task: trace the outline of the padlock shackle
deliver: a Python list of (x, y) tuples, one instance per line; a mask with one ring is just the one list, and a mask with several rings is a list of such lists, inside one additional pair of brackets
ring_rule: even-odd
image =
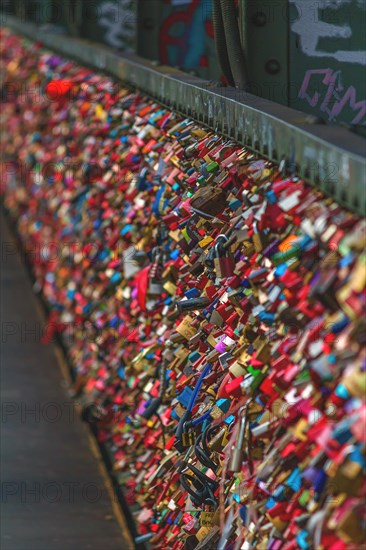
[(221, 238), (225, 239), (227, 243), (228, 239), (229, 240), (227, 236), (228, 235), (223, 234), (219, 234), (216, 238), (215, 241), (216, 241)]
[(221, 247), (223, 248), (225, 243), (220, 242), (219, 239), (225, 239), (226, 243), (228, 241), (228, 237), (227, 236), (223, 234), (219, 234), (216, 238), (214, 248), (216, 256), (219, 257), (219, 253), (218, 251), (219, 247)]

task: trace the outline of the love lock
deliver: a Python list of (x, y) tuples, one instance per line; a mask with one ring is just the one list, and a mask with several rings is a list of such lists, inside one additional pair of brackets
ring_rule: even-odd
[(228, 248), (225, 248), (225, 242), (228, 242), (228, 237), (222, 234), (217, 237), (215, 246), (214, 247), (215, 254), (214, 263), (214, 267), (218, 278), (225, 278), (230, 277), (234, 275), (234, 270), (235, 266), (233, 257), (230, 253)]
[(149, 284), (148, 293), (151, 295), (160, 295), (164, 292), (162, 275), (164, 270), (164, 253), (160, 247), (155, 247), (152, 252), (152, 264), (150, 269), (149, 280)]

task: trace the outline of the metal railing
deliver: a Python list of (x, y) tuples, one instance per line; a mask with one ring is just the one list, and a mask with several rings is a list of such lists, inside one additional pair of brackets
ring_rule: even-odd
[(108, 73), (130, 86), (135, 87), (168, 107), (194, 119), (236, 140), (267, 158), (276, 161), (284, 160), (289, 170), (294, 171), (342, 205), (363, 216), (366, 209), (366, 140), (344, 128), (316, 123), (316, 118), (236, 89), (211, 87), (210, 83), (168, 67), (157, 66), (134, 55), (120, 55), (103, 46), (78, 39), (40, 31), (38, 26), (20, 21), (16, 17), (6, 16), (6, 26), (31, 39), (40, 40), (44, 46), (61, 54)]

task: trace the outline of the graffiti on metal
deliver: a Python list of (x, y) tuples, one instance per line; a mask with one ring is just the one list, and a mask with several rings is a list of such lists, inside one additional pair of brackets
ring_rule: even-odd
[(174, 4), (178, 9), (169, 10), (168, 14), (162, 21), (159, 34), (159, 55), (160, 61), (164, 64), (190, 69), (203, 68), (208, 66), (210, 54), (210, 50), (214, 51), (212, 16), (212, 8), (211, 3), (206, 0), (192, 0)]
[[(348, 4), (352, 4), (354, 0), (319, 0), (315, 3), (308, 0), (289, 0), (297, 9), (297, 18), (291, 23), (291, 30), (299, 36), (301, 49), (304, 54), (311, 57), (328, 57), (343, 63), (353, 63), (366, 65), (366, 51), (362, 50), (357, 50), (339, 49), (335, 51), (328, 51), (321, 49), (320, 42), (323, 38), (332, 39), (337, 38), (341, 48), (348, 45), (353, 34), (352, 27), (346, 23), (338, 24), (334, 24), (327, 22), (321, 20), (321, 11), (327, 9), (336, 11)], [(366, 10), (366, 4), (364, 0), (356, 0), (357, 7), (362, 10)]]
[[(306, 71), (305, 76), (299, 94), (299, 98), (305, 100), (312, 107), (318, 107), (322, 113), (327, 115), (329, 121), (336, 121), (341, 114), (344, 108), (350, 108), (355, 115), (351, 123), (354, 124), (366, 124), (366, 99), (357, 101), (355, 87), (351, 85), (346, 88), (342, 85), (342, 74), (340, 70), (335, 71), (329, 68), (326, 69), (313, 69)], [(314, 86), (316, 91), (309, 92), (309, 88), (314, 91)], [(317, 79), (320, 75), (321, 80)]]
[(98, 25), (105, 29), (104, 38), (105, 43), (115, 48), (127, 50), (132, 50), (136, 32), (136, 15), (134, 7), (133, 0), (118, 0), (117, 2), (109, 1), (105, 1), (100, 4), (97, 9)]

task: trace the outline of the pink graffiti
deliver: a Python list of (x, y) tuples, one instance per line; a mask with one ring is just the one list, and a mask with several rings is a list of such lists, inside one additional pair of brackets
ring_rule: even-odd
[[(341, 81), (341, 70), (335, 71), (329, 69), (314, 69), (306, 71), (302, 85), (298, 97), (307, 101), (311, 107), (319, 107), (321, 111), (326, 113), (330, 121), (334, 121), (342, 112), (347, 104), (353, 111), (357, 113), (351, 122), (353, 124), (365, 124), (366, 106), (366, 100), (356, 101), (356, 90), (354, 86), (349, 86), (345, 91)], [(315, 75), (324, 75), (321, 82), (322, 86), (321, 90), (313, 92), (312, 96), (308, 92), (310, 81), (314, 89), (314, 81), (311, 81)]]

